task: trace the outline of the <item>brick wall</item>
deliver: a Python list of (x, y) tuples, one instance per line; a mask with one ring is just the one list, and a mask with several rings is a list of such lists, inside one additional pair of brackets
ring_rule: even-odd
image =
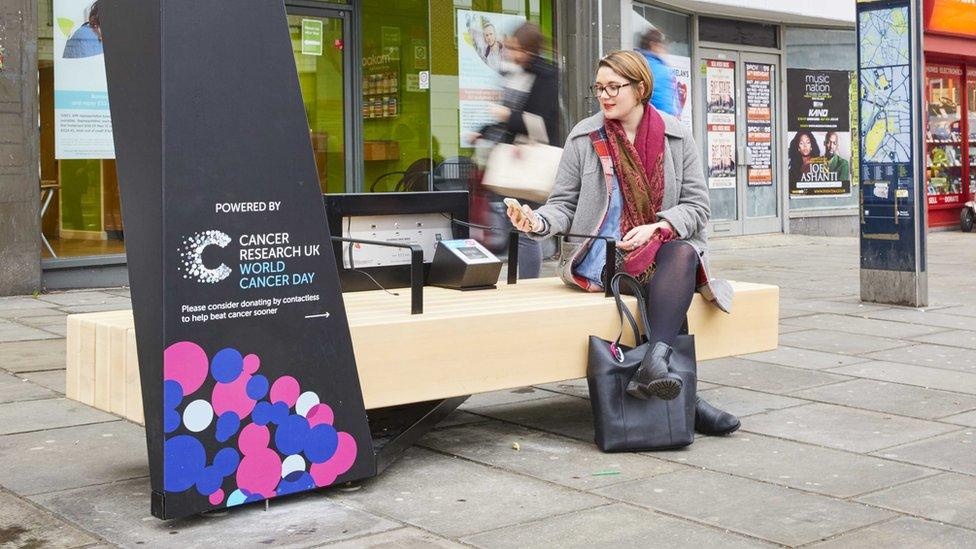
[(40, 288), (40, 280), (39, 159), (38, 155), (39, 139), (38, 120), (37, 75), (36, 0), (4, 0), (0, 5), (0, 46), (4, 51), (4, 63), (0, 75), (0, 295), (28, 294)]

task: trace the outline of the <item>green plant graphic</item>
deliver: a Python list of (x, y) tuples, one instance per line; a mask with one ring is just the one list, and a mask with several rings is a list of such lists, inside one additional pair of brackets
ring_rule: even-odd
[(75, 23), (72, 19), (65, 17), (59, 17), (57, 20), (58, 26), (62, 32), (65, 38), (70, 38), (71, 34), (75, 27)]

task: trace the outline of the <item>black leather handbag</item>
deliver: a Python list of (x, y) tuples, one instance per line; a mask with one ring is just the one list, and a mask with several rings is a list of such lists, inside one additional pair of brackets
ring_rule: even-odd
[[(649, 325), (646, 315), (646, 299), (642, 285), (626, 273), (617, 273), (611, 281), (611, 287), (620, 315), (621, 329), (615, 341), (608, 341), (596, 336), (590, 336), (589, 343), (587, 377), (595, 427), (595, 443), (605, 452), (660, 450), (689, 446), (694, 440), (697, 370), (693, 335), (680, 334), (672, 346), (669, 370), (681, 376), (683, 384), (679, 396), (673, 400), (666, 401), (655, 397), (643, 400), (632, 397), (624, 390), (651, 346), (647, 339)], [(621, 297), (621, 285), (625, 285), (638, 300), (639, 315), (644, 329), (643, 335), (635, 319)], [(637, 347), (630, 348), (620, 344), (626, 318), (633, 330)]]

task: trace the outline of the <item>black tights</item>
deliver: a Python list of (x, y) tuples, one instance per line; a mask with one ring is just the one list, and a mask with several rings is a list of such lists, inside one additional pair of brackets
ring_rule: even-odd
[(646, 287), (648, 298), (648, 317), (651, 329), (648, 336), (652, 346), (658, 342), (663, 342), (669, 346), (673, 344), (683, 325), (696, 288), (696, 279), (699, 257), (694, 247), (683, 241), (670, 241), (662, 246), (655, 256), (656, 270)]

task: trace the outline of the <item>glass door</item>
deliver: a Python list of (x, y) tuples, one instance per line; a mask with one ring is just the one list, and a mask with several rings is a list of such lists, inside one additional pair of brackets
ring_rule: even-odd
[(701, 49), (701, 103), (699, 120), (704, 121), (702, 139), (704, 168), (710, 196), (712, 219), (709, 233), (716, 236), (771, 233), (782, 231), (779, 187), (778, 120), (777, 105), (778, 57), (773, 55), (719, 50)]
[(346, 39), (349, 34), (349, 12), (333, 10), (289, 8), (288, 22), (293, 50), (308, 121), (310, 136), (322, 192), (334, 193), (353, 192), (352, 184), (355, 167), (351, 153), (355, 142), (352, 135), (351, 103), (349, 99), (349, 72), (351, 65)]

